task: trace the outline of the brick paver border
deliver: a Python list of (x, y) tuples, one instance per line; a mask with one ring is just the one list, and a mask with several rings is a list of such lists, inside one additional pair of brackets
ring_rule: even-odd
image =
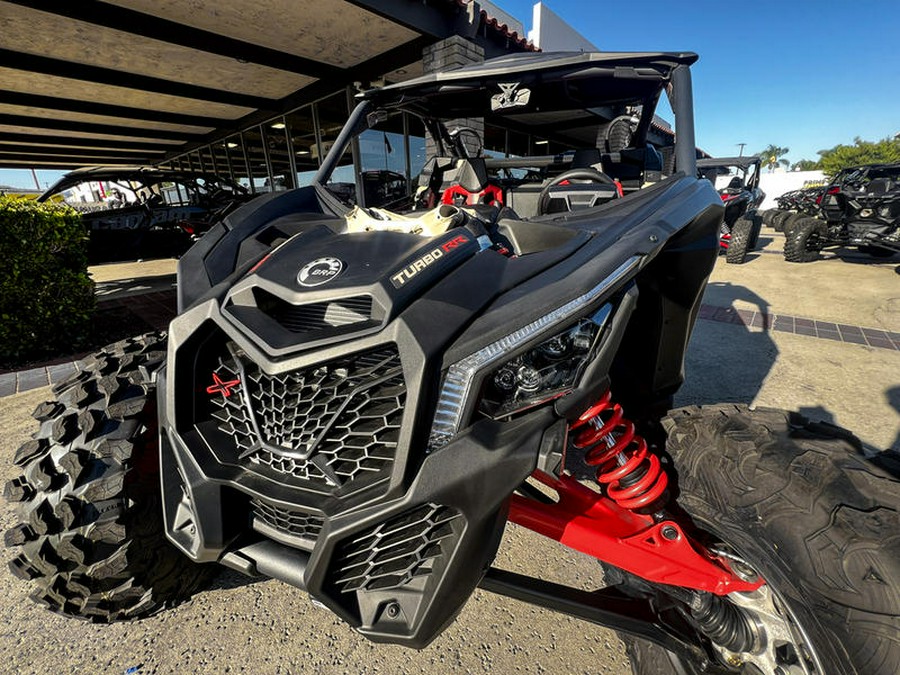
[(766, 313), (729, 307), (721, 307), (702, 304), (697, 318), (719, 322), (747, 326), (848, 343), (865, 345), (877, 348), (893, 350), (900, 350), (900, 333), (852, 325), (829, 322), (783, 314)]
[[(878, 329), (822, 321), (785, 314), (774, 314), (703, 304), (700, 308), (698, 317), (704, 320), (763, 329), (883, 349), (900, 351), (900, 333), (891, 332)], [(176, 298), (174, 289), (98, 302), (98, 311), (116, 308), (124, 308), (157, 329), (164, 330), (175, 315)], [(27, 370), (0, 374), (0, 398), (60, 382), (78, 370), (77, 359), (87, 355), (75, 355), (72, 360), (48, 364)]]

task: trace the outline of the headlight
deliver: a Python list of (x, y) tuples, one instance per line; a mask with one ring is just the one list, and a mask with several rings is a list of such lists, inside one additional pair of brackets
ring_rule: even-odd
[(509, 360), (491, 372), (485, 377), (478, 403), (478, 411), (493, 418), (500, 418), (554, 399), (570, 391), (576, 382), (585, 364), (593, 354), (599, 332), (611, 312), (611, 305), (605, 305), (589, 319), (583, 319), (524, 353)]
[[(581, 365), (589, 359), (591, 347), (584, 354), (582, 346), (585, 340), (583, 321), (595, 324), (594, 340), (599, 332), (598, 320), (605, 320), (611, 310), (605, 306), (589, 319), (576, 320), (577, 315), (586, 313), (587, 307), (609, 292), (639, 265), (642, 256), (631, 257), (588, 292), (450, 366), (442, 386), (428, 443), (428, 452), (434, 451), (446, 445), (460, 430), (476, 375), (491, 367), (491, 382), (485, 382), (482, 412), (493, 410), (493, 416), (502, 416), (540, 402), (541, 397), (571, 387), (577, 380)], [(518, 356), (517, 352), (552, 327), (560, 324), (567, 324), (565, 329), (554, 334), (536, 347)], [(563, 354), (552, 367), (549, 355), (557, 347), (548, 345), (556, 339), (560, 343), (570, 341), (572, 352)], [(528, 356), (544, 347), (544, 354), (539, 358)], [(505, 385), (507, 394), (491, 391), (490, 386), (500, 391)], [(520, 359), (520, 365), (513, 371), (512, 364)], [(560, 372), (556, 375), (546, 368), (555, 368)], [(605, 311), (607, 316), (597, 316)], [(543, 366), (541, 359), (547, 359)]]

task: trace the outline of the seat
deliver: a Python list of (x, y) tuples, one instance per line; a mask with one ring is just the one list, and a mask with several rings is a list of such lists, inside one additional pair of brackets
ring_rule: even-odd
[(503, 205), (503, 192), (498, 186), (489, 184), (489, 178), (485, 160), (482, 156), (456, 160), (455, 167), (444, 171), (442, 186), (442, 197), (441, 201), (445, 204), (467, 205), (478, 204)]
[(650, 144), (643, 148), (626, 148), (618, 152), (602, 154), (603, 171), (620, 182), (625, 192), (640, 189), (645, 182), (657, 182), (661, 179), (663, 163), (662, 156), (658, 150)]
[(869, 194), (878, 195), (882, 195), (888, 192), (890, 187), (890, 181), (886, 179), (874, 179), (868, 183), (866, 190)]
[(601, 163), (601, 154), (598, 147), (579, 149), (575, 150), (570, 167), (571, 169), (580, 168), (593, 168)]

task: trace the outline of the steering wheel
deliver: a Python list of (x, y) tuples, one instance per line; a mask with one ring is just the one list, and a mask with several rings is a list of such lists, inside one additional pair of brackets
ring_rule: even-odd
[(601, 184), (612, 185), (615, 189), (615, 197), (620, 197), (620, 189), (615, 180), (608, 175), (598, 170), (591, 168), (575, 168), (564, 172), (551, 180), (541, 191), (538, 200), (537, 215), (546, 215), (551, 201), (551, 190), (566, 181), (579, 180), (586, 180)]

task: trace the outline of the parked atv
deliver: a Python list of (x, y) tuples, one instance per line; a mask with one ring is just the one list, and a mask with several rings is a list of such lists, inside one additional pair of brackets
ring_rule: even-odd
[(767, 210), (760, 212), (763, 224), (771, 227), (777, 232), (787, 232), (794, 223), (804, 218), (815, 217), (820, 214), (819, 205), (824, 190), (823, 186), (813, 186), (787, 192), (776, 199), (777, 208)]
[(806, 187), (788, 192), (775, 199), (779, 210), (803, 214), (810, 217), (816, 217), (820, 215), (820, 203), (827, 186), (818, 186)]
[(226, 178), (207, 172), (159, 169), (154, 167), (87, 167), (67, 173), (39, 197), (38, 202), (65, 197), (65, 202), (80, 212), (89, 235), (88, 259), (93, 264), (115, 261), (177, 256), (182, 254), (213, 224), (253, 197), (246, 189)]
[[(423, 648), (448, 626), (477, 586), (618, 630), (625, 636), (636, 673), (896, 674), (900, 571), (900, 482), (864, 457), (851, 433), (789, 413), (731, 405), (668, 410), (683, 379), (684, 354), (718, 250), (724, 203), (708, 181), (697, 179), (689, 53), (541, 53), (510, 56), (364, 93), (310, 187), (262, 196), (226, 217), (179, 261), (178, 314), (167, 331), (117, 343), (93, 357), (35, 413), (41, 428), (15, 455), (23, 474), (6, 485), (6, 497), (22, 502), (21, 520), (5, 537), (19, 551), (10, 569), (33, 585), (35, 598), (59, 613), (101, 622), (148, 616), (199, 591), (218, 565), (295, 585), (371, 640)], [(401, 112), (422, 117), (437, 149), (406, 204), (389, 211), (364, 202), (343, 203), (329, 189), (329, 177), (352, 140)], [(490, 567), (508, 521), (533, 530), (600, 561), (607, 586), (590, 592)], [(484, 159), (444, 125), (460, 117), (525, 131), (558, 145), (558, 155)], [(659, 155), (645, 140), (661, 92), (673, 91), (677, 174), (619, 197), (615, 180), (657, 170)], [(641, 117), (629, 147), (610, 153), (593, 146), (600, 127), (640, 102)], [(523, 168), (496, 183), (497, 166)]]
[(747, 252), (755, 248), (762, 225), (761, 216), (757, 213), (757, 209), (766, 196), (759, 186), (761, 161), (760, 157), (731, 157), (729, 158), (708, 158), (697, 160), (697, 166), (701, 176), (719, 188), (718, 192), (725, 207), (725, 213), (720, 235), (720, 247), (726, 254), (726, 262), (740, 265), (745, 261)]
[(864, 166), (842, 171), (824, 191), (820, 204), (822, 218), (808, 218), (798, 222), (787, 232), (784, 253), (785, 259), (791, 262), (808, 262), (816, 259), (823, 248), (833, 246), (856, 247), (862, 252), (879, 258), (893, 256), (900, 251), (900, 164)]

